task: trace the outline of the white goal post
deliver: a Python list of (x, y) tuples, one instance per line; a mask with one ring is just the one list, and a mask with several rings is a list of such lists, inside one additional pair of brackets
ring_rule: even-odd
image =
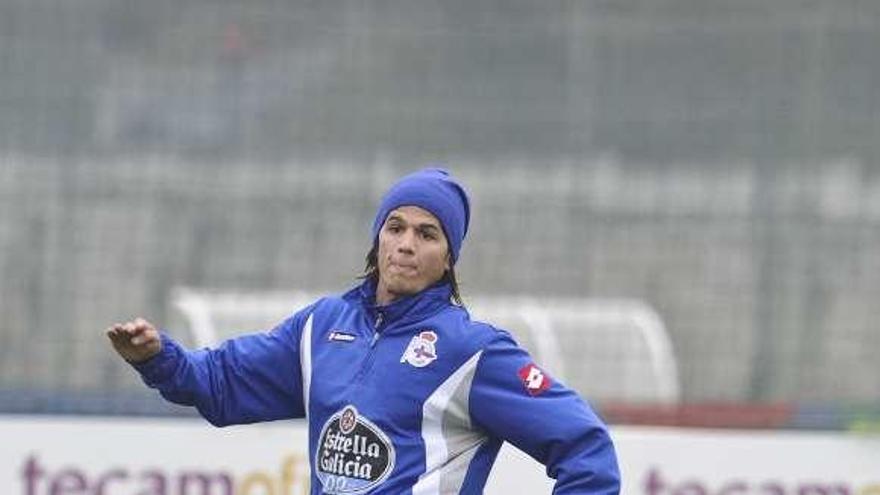
[[(591, 400), (671, 404), (679, 402), (680, 392), (677, 365), (671, 342), (661, 318), (650, 306), (641, 301), (621, 299), (557, 298), (513, 296), (468, 297), (466, 304), (473, 319), (488, 322), (511, 333), (551, 375), (574, 388)], [(175, 330), (188, 332), (196, 346), (213, 346), (230, 337), (243, 333), (268, 329), (319, 297), (316, 293), (304, 291), (226, 291), (181, 287), (173, 290), (170, 303), (184, 327)]]

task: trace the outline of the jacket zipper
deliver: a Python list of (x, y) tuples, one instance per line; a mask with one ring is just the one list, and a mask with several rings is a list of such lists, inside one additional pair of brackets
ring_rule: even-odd
[(359, 382), (361, 381), (371, 367), (375, 357), (375, 348), (377, 343), (381, 336), (381, 332), (378, 330), (384, 321), (384, 316), (382, 312), (377, 312), (377, 316), (373, 326), (374, 332), (370, 342), (369, 349), (367, 355), (364, 359), (363, 363), (354, 381)]
[(374, 333), (371, 341), (370, 348), (374, 347), (381, 335), (378, 329), (384, 321), (384, 316), (382, 312), (378, 312), (376, 320), (374, 324)]

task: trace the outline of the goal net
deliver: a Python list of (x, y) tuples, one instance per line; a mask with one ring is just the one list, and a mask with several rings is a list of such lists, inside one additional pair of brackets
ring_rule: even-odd
[[(541, 367), (591, 400), (673, 404), (680, 400), (680, 388), (674, 352), (663, 322), (651, 307), (639, 300), (491, 296), (469, 298), (466, 302), (472, 319), (488, 322), (511, 333), (532, 355)], [(171, 303), (177, 322), (197, 346), (213, 346), (226, 339), (243, 333), (271, 328), (297, 310), (317, 300), (319, 295), (303, 291), (274, 291), (268, 292), (222, 291), (193, 288), (179, 288), (173, 291)]]

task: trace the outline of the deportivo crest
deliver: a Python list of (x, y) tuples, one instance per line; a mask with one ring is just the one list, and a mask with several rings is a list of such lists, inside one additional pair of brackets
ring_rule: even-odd
[(386, 434), (367, 418), (360, 415), (354, 406), (348, 405), (330, 417), (324, 425), (320, 435), (315, 457), (316, 474), (322, 484), (324, 493), (336, 495), (359, 495), (371, 490), (387, 479), (395, 464), (395, 451), (393, 445)]
[(522, 381), (528, 393), (532, 396), (537, 396), (549, 389), (552, 383), (548, 375), (534, 364), (530, 363), (523, 367), (518, 371), (518, 375)]
[(412, 338), (400, 360), (401, 364), (405, 362), (415, 367), (421, 368), (426, 366), (437, 359), (436, 343), (438, 338), (435, 332), (429, 330), (421, 332)]

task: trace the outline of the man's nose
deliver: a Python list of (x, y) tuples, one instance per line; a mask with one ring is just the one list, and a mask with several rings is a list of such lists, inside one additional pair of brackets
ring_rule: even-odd
[(399, 252), (404, 252), (410, 254), (414, 253), (415, 237), (415, 233), (411, 229), (407, 229), (402, 235), (399, 243), (397, 247)]

